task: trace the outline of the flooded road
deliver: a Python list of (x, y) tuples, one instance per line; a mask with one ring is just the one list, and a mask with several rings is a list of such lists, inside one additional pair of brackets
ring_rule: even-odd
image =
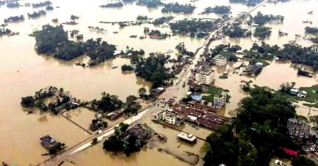
[[(146, 52), (146, 56), (150, 52), (164, 52), (174, 49), (179, 42), (184, 42), (189, 50), (194, 51), (203, 44), (204, 40), (192, 39), (187, 37), (175, 36), (164, 40), (138, 39), (129, 38), (130, 35), (143, 35), (143, 26), (152, 29), (161, 29), (148, 24), (120, 29), (118, 25), (100, 24), (99, 21), (134, 21), (138, 15), (146, 15), (151, 18), (156, 18), (165, 15), (174, 15), (176, 19), (191, 18), (218, 18), (216, 14), (198, 15), (206, 6), (225, 5), (232, 5), (232, 16), (245, 11), (249, 8), (239, 4), (231, 4), (227, 1), (200, 0), (195, 3), (197, 8), (193, 15), (173, 14), (162, 14), (159, 9), (151, 9), (133, 4), (127, 4), (121, 9), (102, 9), (97, 6), (111, 2), (107, 1), (102, 2), (97, 0), (88, 1), (62, 0), (53, 0), (54, 7), (59, 6), (61, 7), (48, 12), (46, 16), (35, 19), (28, 19), (26, 13), (35, 11), (31, 8), (23, 7), (15, 9), (9, 9), (4, 6), (0, 7), (0, 20), (12, 16), (24, 14), (26, 18), (25, 22), (15, 23), (9, 23), (8, 28), (17, 32), (21, 32), (19, 36), (0, 38), (0, 55), (1, 59), (0, 72), (0, 124), (0, 131), (4, 132), (0, 135), (0, 149), (6, 149), (0, 151), (0, 159), (9, 163), (15, 163), (20, 166), (38, 163), (48, 158), (40, 155), (47, 152), (39, 143), (39, 138), (48, 134), (69, 146), (73, 145), (89, 137), (86, 133), (72, 124), (62, 117), (39, 113), (28, 115), (20, 106), (21, 97), (31, 95), (36, 91), (50, 85), (63, 88), (79, 99), (88, 100), (101, 97), (101, 91), (116, 95), (123, 100), (129, 95), (137, 95), (137, 90), (141, 87), (149, 88), (152, 84), (142, 79), (138, 78), (133, 74), (123, 74), (120, 69), (121, 65), (130, 63), (128, 59), (117, 58), (93, 68), (84, 68), (75, 66), (75, 62), (88, 61), (84, 56), (67, 62), (45, 56), (37, 55), (34, 50), (35, 39), (28, 36), (34, 29), (40, 29), (42, 25), (50, 23), (54, 18), (58, 18), (60, 22), (70, 21), (70, 15), (80, 15), (79, 24), (75, 26), (65, 25), (65, 29), (70, 30), (77, 29), (84, 34), (84, 39), (101, 37), (110, 43), (117, 45), (117, 49), (123, 49), (127, 46), (137, 49), (143, 48)], [(306, 25), (301, 23), (305, 19), (313, 20), (313, 25), (317, 26), (318, 13), (314, 12), (311, 16), (306, 13), (317, 6), (317, 0), (309, 1), (292, 1), (287, 3), (267, 4), (251, 14), (255, 15), (257, 11), (274, 14), (280, 14), (285, 16), (284, 25), (270, 25), (273, 29), (272, 37), (264, 41), (269, 43), (281, 45), (294, 39), (294, 34), (302, 34)], [(99, 144), (75, 157), (74, 162), (78, 165), (85, 166), (93, 163), (129, 165), (181, 165), (186, 165), (171, 156), (152, 150), (141, 151), (128, 159), (121, 156), (113, 157), (104, 153)], [(297, 77), (295, 69), (289, 64), (283, 64), (274, 62), (269, 66), (252, 82), (259, 85), (269, 86), (276, 89), (284, 82), (296, 81), (296, 86), (309, 86), (317, 83), (317, 79)], [(235, 109), (240, 99), (246, 96), (239, 89), (240, 81), (248, 78), (232, 74), (228, 79), (215, 81), (217, 86), (230, 90), (231, 103), (226, 106), (225, 115), (231, 110)], [(239, 44), (244, 48), (251, 48), (253, 39), (227, 39), (213, 42), (213, 46), (223, 43)], [(85, 124), (91, 120), (93, 114), (79, 113), (77, 119)], [(98, 26), (108, 31), (103, 34), (88, 30), (87, 26)], [(277, 35), (279, 29), (289, 32), (289, 36), (281, 38)], [(300, 40), (298, 44), (311, 45), (309, 41)], [(170, 131), (168, 135), (172, 137), (176, 134)], [(161, 31), (170, 31), (167, 27)], [(168, 146), (174, 146), (173, 140)], [(36, 1), (22, 1), (22, 3), (31, 2)], [(111, 68), (118, 65), (117, 69)], [(116, 30), (119, 34), (113, 34)]]

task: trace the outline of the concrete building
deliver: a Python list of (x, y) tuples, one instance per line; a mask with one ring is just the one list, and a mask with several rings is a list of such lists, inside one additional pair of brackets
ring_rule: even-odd
[(309, 138), (310, 130), (310, 126), (303, 120), (296, 119), (290, 118), (287, 123), (287, 127), (289, 131), (290, 136), (294, 138), (301, 138), (299, 139), (305, 138)]
[(214, 102), (214, 107), (217, 108), (222, 108), (226, 103), (227, 97), (227, 93), (223, 91), (222, 91), (218, 93), (214, 96), (214, 100), (213, 104)]
[(210, 85), (214, 79), (214, 72), (212, 70), (212, 66), (207, 65), (204, 65), (200, 66), (197, 70), (195, 77), (197, 83), (200, 84), (200, 83), (203, 84)]
[(182, 118), (178, 117), (178, 115), (170, 111), (166, 110), (167, 111), (163, 111), (159, 113), (159, 114), (155, 116), (155, 119), (164, 121), (164, 122), (174, 125), (180, 126), (182, 123)]
[(226, 66), (227, 62), (227, 58), (219, 54), (217, 55), (214, 57), (213, 58), (213, 62), (216, 64), (214, 65), (221, 66)]
[(197, 137), (193, 136), (195, 135), (185, 133), (183, 132), (182, 132), (177, 135), (177, 136), (179, 140), (183, 140), (184, 141), (192, 144), (196, 143), (197, 139)]

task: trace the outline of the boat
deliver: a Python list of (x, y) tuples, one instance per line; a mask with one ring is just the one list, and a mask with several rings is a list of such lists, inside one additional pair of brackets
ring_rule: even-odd
[(136, 35), (131, 35), (130, 38), (136, 38), (138, 36)]
[(313, 11), (309, 11), (311, 12), (308, 12), (308, 14), (313, 14)]
[(118, 68), (118, 66), (113, 66), (112, 69), (114, 69)]
[(112, 33), (117, 34), (119, 33), (116, 31)]

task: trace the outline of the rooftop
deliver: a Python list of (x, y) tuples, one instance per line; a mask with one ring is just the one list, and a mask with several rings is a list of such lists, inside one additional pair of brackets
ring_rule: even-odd
[(183, 132), (182, 132), (177, 135), (178, 137), (188, 141), (193, 142), (195, 141), (197, 137), (193, 136), (195, 135), (185, 133)]

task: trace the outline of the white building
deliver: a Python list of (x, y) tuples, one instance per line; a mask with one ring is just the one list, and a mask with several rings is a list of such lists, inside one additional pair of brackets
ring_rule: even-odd
[(218, 66), (226, 66), (227, 62), (227, 58), (219, 54), (217, 55), (213, 58), (213, 62)]
[(178, 115), (168, 110), (164, 111), (163, 111), (159, 113), (159, 114), (155, 116), (155, 119), (164, 121), (165, 122), (169, 124), (180, 126), (182, 123), (182, 119), (178, 117)]
[(214, 107), (218, 108), (222, 108), (226, 103), (226, 101), (227, 93), (223, 91), (218, 93), (214, 96)]
[(206, 84), (208, 85), (211, 84), (214, 79), (214, 72), (212, 70), (212, 66), (204, 66), (204, 65), (200, 67), (196, 73), (195, 78), (197, 83)]
[(181, 140), (185, 141), (192, 144), (196, 143), (197, 139), (197, 137), (193, 136), (195, 135), (185, 133), (183, 132), (180, 133), (176, 136)]

